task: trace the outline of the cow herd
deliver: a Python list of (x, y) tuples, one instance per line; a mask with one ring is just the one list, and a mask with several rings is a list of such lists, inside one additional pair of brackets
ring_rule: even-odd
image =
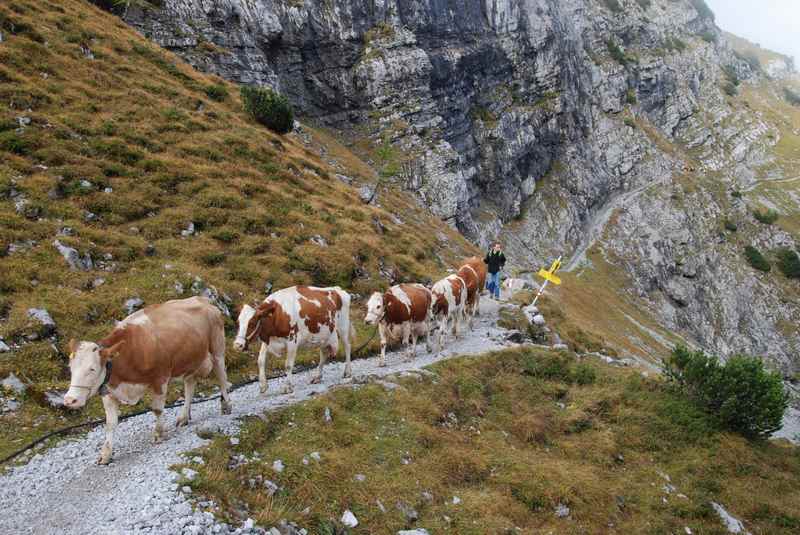
[[(222, 414), (229, 414), (231, 410), (225, 364), (225, 338), (223, 317), (219, 310), (203, 298), (195, 297), (149, 306), (132, 314), (117, 324), (108, 336), (97, 342), (69, 342), (71, 381), (63, 402), (67, 408), (80, 409), (93, 395), (100, 394), (106, 414), (106, 437), (98, 462), (107, 465), (112, 457), (114, 431), (118, 424), (120, 404), (137, 404), (149, 389), (151, 396), (151, 407), (156, 417), (154, 442), (164, 438), (162, 418), (169, 380), (183, 378), (185, 403), (177, 421), (178, 426), (187, 425), (191, 417), (191, 403), (198, 378), (206, 377), (213, 371), (220, 388)], [(242, 352), (257, 337), (261, 343), (258, 358), (260, 391), (267, 392), (267, 355), (286, 356), (286, 376), (282, 389), (283, 394), (293, 391), (292, 374), (298, 350), (306, 345), (320, 347), (319, 365), (311, 383), (320, 383), (326, 359), (336, 356), (341, 343), (345, 354), (344, 378), (352, 376), (351, 353), (355, 332), (350, 320), (351, 295), (340, 288), (322, 288), (295, 286), (272, 293), (256, 306), (244, 305), (238, 317), (238, 330), (233, 346)], [(398, 342), (406, 346), (406, 359), (414, 359), (419, 338), (424, 336), (428, 350), (433, 351), (432, 334), (438, 326), (437, 350), (441, 352), (450, 331), (457, 337), (467, 326), (471, 327), (479, 309), (480, 294), (485, 285), (487, 273), (485, 264), (477, 257), (466, 259), (457, 272), (435, 283), (430, 289), (422, 284), (401, 284), (371, 295), (367, 303), (365, 323), (377, 326), (381, 346), (380, 365), (384, 366), (387, 343)]]

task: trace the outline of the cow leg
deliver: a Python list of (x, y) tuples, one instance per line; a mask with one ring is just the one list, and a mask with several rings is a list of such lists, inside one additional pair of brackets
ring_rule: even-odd
[(416, 355), (416, 348), (417, 336), (415, 331), (413, 330), (411, 321), (407, 321), (403, 326), (404, 333), (403, 334), (403, 339), (406, 345), (406, 361), (409, 362), (413, 360)]
[(104, 395), (102, 400), (106, 415), (106, 438), (101, 450), (100, 456), (98, 460), (98, 464), (105, 465), (109, 464), (112, 458), (113, 442), (113, 438), (114, 432), (118, 424), (119, 412), (119, 403), (110, 395)]
[(288, 344), (286, 351), (286, 376), (284, 384), (281, 390), (281, 393), (286, 394), (292, 393), (293, 391), (292, 377), (298, 346), (294, 344)]
[(351, 336), (355, 337), (355, 334), (349, 326), (347, 330), (341, 337), (344, 347), (346, 360), (345, 369), (344, 368), (343, 378), (348, 378), (352, 377), (351, 354), (351, 347), (352, 341)]
[[(425, 321), (425, 335), (426, 349), (428, 353), (433, 353), (433, 345), (431, 339), (432, 330), (431, 325), (431, 321)], [(445, 318), (445, 326), (447, 321)]]
[(323, 374), (323, 369), (327, 358), (328, 346), (321, 346), (319, 350), (319, 364), (317, 370), (317, 372), (310, 382), (312, 384), (317, 384), (321, 383)]
[(260, 393), (265, 394), (268, 388), (268, 384), (266, 376), (266, 371), (268, 352), (266, 344), (262, 342), (258, 357), (259, 378), (260, 388)]
[(156, 419), (153, 437), (153, 443), (160, 443), (165, 437), (162, 417), (166, 399), (166, 388), (163, 387), (161, 395), (154, 391), (152, 394), (151, 407)]
[(211, 355), (214, 372), (219, 384), (221, 398), (220, 402), (221, 412), (224, 415), (231, 414), (232, 407), (228, 390), (228, 382), (225, 364), (225, 340), (224, 329), (220, 329), (215, 340)]
[(446, 315), (440, 321), (440, 325), (439, 329), (440, 329), (438, 340), (438, 352), (441, 352), (443, 350), (447, 328), (448, 320)]
[(379, 363), (379, 367), (386, 367), (385, 357), (387, 342), (387, 337), (386, 328), (384, 324), (380, 322), (378, 329), (380, 339), (381, 351)]
[(196, 384), (196, 378), (193, 376), (186, 376), (184, 379), (184, 403), (182, 413), (178, 418), (176, 423), (176, 427), (179, 427), (187, 425), (191, 419), (191, 405)]

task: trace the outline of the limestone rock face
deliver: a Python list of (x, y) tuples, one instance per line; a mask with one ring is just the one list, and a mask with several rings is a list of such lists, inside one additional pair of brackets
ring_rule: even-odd
[(730, 212), (747, 214), (737, 201), (711, 192), (746, 189), (757, 182), (756, 168), (768, 162), (778, 134), (756, 114), (731, 105), (721, 89), (725, 82), (724, 66), (746, 84), (758, 74), (736, 56), (713, 20), (698, 13), (691, 1), (653, 2), (644, 10), (638, 2), (625, 1), (617, 14), (598, 0), (379, 0), (371, 3), (352, 0), (166, 0), (160, 8), (130, 7), (125, 20), (157, 43), (177, 53), (197, 68), (240, 83), (270, 85), (288, 96), (301, 115), (338, 129), (366, 128), (374, 139), (385, 139), (406, 156), (392, 179), (415, 193), (437, 215), (483, 246), (497, 238), (505, 242), (513, 265), (541, 265), (563, 253), (571, 270), (587, 263), (586, 252), (598, 245), (631, 280), (637, 295), (646, 300), (662, 322), (698, 344), (726, 355), (739, 351), (771, 356), (787, 370), (798, 369), (795, 347), (800, 337), (777, 326), (780, 321), (798, 322), (798, 306), (782, 302), (779, 291), (747, 267), (739, 251), (720, 237), (721, 221)]

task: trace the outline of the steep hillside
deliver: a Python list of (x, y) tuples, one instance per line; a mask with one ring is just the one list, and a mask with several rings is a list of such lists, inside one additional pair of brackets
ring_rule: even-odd
[[(717, 431), (709, 418), (657, 380), (631, 370), (614, 369), (589, 358), (578, 360), (567, 354), (522, 348), (440, 363), (426, 373), (397, 374), (358, 389), (344, 388), (311, 401), (247, 421), (233, 447), (228, 436), (216, 436), (211, 445), (190, 454), (200, 456), (184, 465), (201, 473), (187, 484), (195, 501), (236, 527), (250, 518), (265, 529), (289, 521), (318, 534), (394, 534), (401, 530), (426, 529), (428, 533), (488, 534), (493, 533), (624, 534), (729, 533), (714, 508), (716, 504), (743, 522), (748, 534), (796, 534), (800, 526), (797, 510), (800, 461), (797, 449), (785, 444), (752, 444), (737, 436)], [(347, 530), (340, 521), (346, 509), (352, 512), (360, 524)], [(282, 471), (272, 469), (276, 459), (282, 463)]]
[[(44, 395), (49, 389), (64, 389), (68, 381), (65, 348), (68, 338), (97, 339), (136, 306), (202, 293), (214, 299), (230, 316), (241, 303), (263, 297), (266, 283), (279, 287), (302, 283), (342, 285), (362, 295), (393, 280), (426, 280), (439, 274), (473, 249), (461, 236), (424, 210), (415, 199), (382, 185), (370, 205), (360, 196), (359, 185), (374, 186), (378, 179), (376, 171), (323, 131), (303, 126), (296, 133), (285, 137), (274, 135), (245, 116), (236, 86), (196, 72), (177, 58), (145, 40), (116, 17), (83, 1), (19, 1), (0, 5), (0, 296), (0, 378), (14, 372), (28, 387), (20, 408), (2, 416), (0, 455), (61, 420), (83, 420), (85, 415), (52, 413)], [(252, 357), (230, 350), (227, 357), (234, 381), (255, 370)], [(43, 324), (30, 309), (44, 309), (56, 325)], [(365, 149), (379, 151), (380, 142)]]
[[(790, 73), (790, 65), (758, 64), (749, 53), (735, 52), (703, 0), (567, 0), (434, 2), (399, 0), (366, 5), (352, 0), (289, 2), (274, 0), (204, 2), (199, 0), (170, 0), (159, 4), (139, 2), (123, 11), (124, 19), (156, 42), (184, 56), (193, 66), (240, 82), (272, 85), (288, 95), (304, 114), (356, 137), (384, 137), (401, 156), (386, 175), (421, 198), (432, 211), (480, 244), (499, 237), (508, 245), (514, 265), (527, 270), (563, 253), (572, 271), (596, 269), (585, 253), (593, 249), (614, 268), (631, 297), (664, 328), (724, 355), (743, 352), (763, 355), (788, 374), (798, 371), (798, 285), (774, 270), (767, 276), (749, 266), (743, 253), (750, 245), (771, 259), (783, 249), (796, 250), (793, 161), (800, 138), (776, 73)], [(752, 211), (769, 207), (779, 211), (777, 226), (757, 222)], [(750, 194), (764, 179), (781, 179), (764, 187), (778, 191)], [(766, 112), (763, 106), (781, 108), (781, 118)]]

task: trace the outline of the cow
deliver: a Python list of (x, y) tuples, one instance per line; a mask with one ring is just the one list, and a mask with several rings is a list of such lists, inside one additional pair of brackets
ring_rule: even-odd
[(110, 334), (98, 342), (69, 341), (71, 379), (69, 388), (64, 397), (64, 406), (72, 410), (84, 407), (89, 398), (99, 393), (106, 413), (106, 438), (100, 453), (99, 464), (109, 464), (112, 458), (113, 436), (118, 423), (119, 403), (135, 405), (149, 388), (152, 395), (151, 407), (156, 417), (154, 442), (160, 442), (164, 437), (162, 417), (170, 378), (184, 378), (184, 405), (177, 422), (178, 427), (188, 424), (191, 418), (191, 403), (197, 379), (208, 376), (213, 369), (219, 384), (221, 395), (221, 412), (230, 415), (231, 409), (225, 363), (225, 337), (222, 313), (203, 297), (193, 297), (149, 306), (130, 315), (116, 325)]
[(454, 335), (458, 338), (460, 331), (460, 326), (464, 318), (467, 295), (466, 282), (457, 275), (453, 274), (434, 284), (432, 288), (431, 319), (439, 322), (438, 352), (442, 351), (450, 322), (452, 319)]
[(280, 358), (284, 352), (286, 356), (286, 379), (281, 393), (293, 392), (292, 375), (297, 352), (303, 346), (320, 346), (320, 356), (318, 370), (311, 383), (321, 383), (325, 363), (328, 356), (334, 357), (338, 351), (340, 340), (344, 347), (346, 360), (344, 378), (351, 377), (351, 342), (355, 335), (350, 319), (351, 296), (339, 287), (321, 288), (306, 286), (294, 286), (272, 293), (257, 307), (243, 306), (238, 318), (238, 332), (233, 346), (238, 350), (245, 350), (252, 339), (258, 337), (262, 342), (258, 358), (260, 390), (262, 394), (267, 392), (266, 366), (268, 352)]
[(376, 292), (372, 294), (367, 304), (367, 311), (365, 322), (371, 325), (377, 325), (380, 337), (381, 347), (380, 366), (385, 366), (385, 350), (388, 342), (398, 340), (407, 345), (407, 361), (412, 360), (416, 355), (416, 344), (419, 337), (425, 335), (428, 352), (432, 350), (430, 338), (430, 317), (432, 298), (431, 291), (421, 284), (402, 284), (391, 287), (384, 293)]
[(503, 281), (501, 288), (513, 294), (521, 290), (531, 288), (530, 282), (526, 280), (517, 278), (508, 278)]
[(463, 279), (466, 284), (467, 290), (467, 301), (465, 309), (466, 316), (469, 318), (469, 327), (473, 328), (473, 319), (475, 315), (479, 315), (480, 300), (480, 296), (486, 284), (487, 272), (487, 268), (483, 261), (477, 257), (471, 257), (464, 261), (456, 274)]

